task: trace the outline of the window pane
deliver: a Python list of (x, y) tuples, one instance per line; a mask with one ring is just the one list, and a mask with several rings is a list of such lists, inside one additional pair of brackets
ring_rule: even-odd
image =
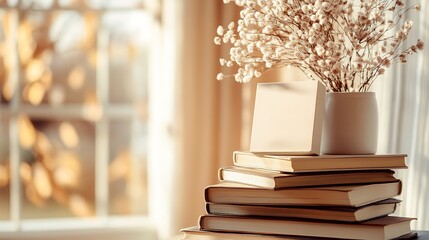
[(143, 123), (135, 121), (119, 120), (112, 120), (109, 125), (110, 136), (109, 151), (109, 210), (110, 214), (115, 215), (138, 214), (137, 215), (147, 214), (148, 201), (147, 194), (147, 163), (146, 159), (147, 153), (147, 127)]
[(83, 121), (31, 120), (22, 114), (19, 119), (19, 140), (21, 148), (21, 158), (20, 171), (22, 183), (22, 218), (70, 217), (74, 216), (85, 217), (94, 216), (94, 161), (95, 157), (94, 146), (95, 132), (93, 124)]
[(8, 119), (0, 115), (0, 132), (2, 136), (0, 138), (0, 220), (10, 219), (10, 185), (9, 156), (9, 128), (8, 123), (9, 125)]
[(14, 68), (12, 54), (13, 53), (10, 49), (11, 37), (12, 32), (9, 27), (12, 20), (10, 15), (8, 11), (0, 10), (0, 19), (2, 23), (0, 26), (0, 85), (1, 89), (0, 90), (0, 105), (6, 106), (11, 100), (13, 96), (14, 92), (14, 85), (11, 80), (11, 70)]
[[(10, 219), (10, 197), (18, 188), (9, 189), (9, 160), (18, 158), (20, 192), (12, 197), (19, 197), (22, 202), (11, 207), (19, 219), (35, 219), (81, 217), (95, 217), (104, 218), (110, 215), (146, 215), (148, 211), (146, 150), (147, 146), (148, 57), (156, 21), (153, 14), (142, 10), (141, 0), (111, 1), (72, 1), (24, 0), (26, 1), (7, 1), (13, 7), (0, 8), (0, 111), (0, 132), (7, 137), (0, 138), (0, 219)], [(15, 211), (18, 204), (21, 212)]]
[(148, 66), (148, 47), (151, 40), (151, 21), (153, 21), (148, 14), (140, 11), (128, 11), (130, 12), (108, 13), (104, 19), (104, 23), (109, 26), (110, 35), (109, 48), (109, 79), (110, 83), (109, 92), (109, 101), (112, 103), (131, 103), (141, 98), (147, 98)]
[(35, 106), (45, 103), (53, 105), (72, 104), (87, 102), (95, 95), (96, 39), (96, 27), (98, 23), (96, 16), (92, 13), (81, 13), (73, 11), (55, 11), (47, 12), (29, 11), (23, 13), (20, 21), (18, 35), (18, 53), (22, 69), (21, 82), (22, 100), (25, 102)]

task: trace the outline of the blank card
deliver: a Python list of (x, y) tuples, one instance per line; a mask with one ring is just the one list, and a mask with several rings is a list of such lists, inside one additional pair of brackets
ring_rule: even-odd
[(323, 117), (324, 113), (325, 86), (317, 81), (292, 81), (294, 82), (276, 83), (260, 83), (257, 87), (252, 130), (250, 147), (250, 151), (255, 153), (299, 155), (319, 155), (321, 142)]

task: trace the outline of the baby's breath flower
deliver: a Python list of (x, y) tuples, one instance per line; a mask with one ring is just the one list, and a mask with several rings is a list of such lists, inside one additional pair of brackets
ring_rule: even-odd
[(222, 58), (220, 58), (219, 61), (221, 66), (224, 66), (226, 63), (228, 61)]
[(321, 29), (321, 25), (320, 24), (316, 22), (316, 23), (313, 24), (313, 28), (316, 30), (320, 30)]
[(359, 71), (363, 69), (363, 64), (360, 62), (355, 62), (354, 65), (355, 69)]
[(218, 26), (217, 30), (217, 34), (221, 36), (224, 34), (224, 28), (222, 26)]
[(335, 68), (331, 70), (332, 75), (336, 75), (340, 73), (340, 70), (336, 68)]
[(221, 38), (217, 36), (214, 38), (214, 41), (216, 45), (220, 45), (221, 43)]
[(386, 67), (389, 67), (391, 63), (389, 59), (388, 58), (384, 58), (382, 62), (382, 65)]
[(424, 43), (419, 39), (418, 38), (417, 43), (416, 45), (419, 50), (422, 50), (424, 47)]
[(234, 29), (235, 25), (235, 23), (234, 22), (230, 22), (229, 26), (228, 24), (228, 29), (230, 30)]
[[(298, 66), (309, 78), (318, 80), (325, 85), (328, 91), (366, 91), (378, 75), (382, 75), (391, 64), (401, 62), (406, 62), (408, 56), (424, 48), (424, 43), (420, 40), (407, 48), (402, 46), (405, 42), (413, 26), (413, 21), (402, 21), (407, 11), (414, 9), (418, 11), (422, 8), (419, 4), (405, 8), (403, 0), (394, 0), (386, 5), (386, 1), (368, 0), (341, 0), (337, 1), (319, 0), (296, 1), (292, 0), (224, 0), (224, 3), (234, 2), (237, 6), (241, 7), (240, 18), (237, 22), (230, 22), (226, 27), (220, 26), (216, 29), (217, 35), (214, 39), (215, 44), (231, 44), (229, 51), (229, 59), (219, 59), (220, 65), (226, 67), (238, 66), (237, 72), (231, 75), (239, 82), (247, 82), (254, 78), (260, 77), (263, 72), (273, 67), (292, 66)], [(216, 79), (222, 79), (227, 76), (219, 73)], [(405, 23), (399, 26), (401, 22)]]
[(321, 46), (320, 45), (315, 48), (315, 49), (317, 53), (318, 56), (320, 56), (324, 55), (325, 51), (325, 49)]
[(244, 84), (245, 83), (250, 82), (252, 78), (253, 77), (249, 75), (245, 75), (247, 76), (244, 76), (242, 80)]
[(416, 11), (420, 11), (421, 9), (421, 5), (420, 4), (416, 4), (415, 7)]

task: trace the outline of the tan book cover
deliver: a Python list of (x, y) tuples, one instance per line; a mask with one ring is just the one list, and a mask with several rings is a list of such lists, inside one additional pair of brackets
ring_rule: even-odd
[(314, 172), (310, 173), (288, 173), (277, 171), (275, 171), (231, 166), (229, 167), (219, 168), (219, 181), (231, 181), (260, 187), (270, 189), (278, 189), (292, 187), (314, 186), (333, 185), (360, 184), (367, 183), (393, 182), (399, 180), (394, 177), (394, 171), (390, 170), (377, 170), (355, 171)]
[(285, 153), (300, 155), (316, 155), (320, 154), (324, 108), (324, 102), (326, 89), (320, 82), (308, 80), (306, 81), (296, 81), (281, 83), (259, 83), (257, 86), (250, 145), (250, 151), (262, 153), (266, 152)]
[(307, 172), (330, 171), (359, 170), (382, 169), (403, 169), (407, 168), (406, 161), (407, 154), (386, 154), (364, 155), (331, 155), (309, 156), (274, 155), (266, 154), (257, 154), (249, 152), (239, 151), (233, 151), (233, 162), (235, 166), (255, 168), (285, 172)]
[(205, 189), (205, 198), (206, 202), (211, 203), (239, 204), (248, 205), (284, 205), (307, 206), (341, 206), (358, 207), (397, 196), (401, 193), (401, 181), (396, 181), (398, 182), (357, 185), (329, 186), (319, 187), (288, 188), (276, 190), (264, 189), (254, 186), (230, 182), (223, 182), (215, 185), (209, 186)]
[(330, 221), (320, 221), (297, 219), (273, 218), (248, 217), (232, 216), (227, 216), (208, 215), (200, 217), (200, 227), (202, 230), (215, 231), (236, 232), (258, 234), (267, 234), (292, 235), (314, 237), (336, 238), (347, 239), (393, 239), (411, 233), (410, 222), (415, 219), (411, 218), (387, 216), (359, 223), (346, 223)]
[(202, 230), (198, 227), (192, 227), (186, 228), (181, 230), (184, 236), (180, 240), (317, 240), (332, 240), (332, 238), (321, 238), (293, 236), (281, 235), (255, 234), (234, 232), (214, 231), (208, 231)]
[(206, 203), (206, 211), (208, 214), (221, 215), (250, 216), (293, 218), (300, 218), (324, 220), (328, 220), (350, 222), (359, 222), (383, 216), (385, 216), (394, 212), (396, 208), (396, 205), (401, 201), (396, 199), (389, 199), (360, 207), (338, 207), (316, 206), (271, 206), (249, 205), (227, 204)]
[[(194, 227), (186, 228), (181, 230), (183, 236), (179, 239), (184, 240), (332, 240), (332, 238), (312, 237), (296, 236), (284, 235), (260, 234), (242, 233), (236, 232), (214, 231), (208, 231), (202, 230), (196, 226)], [(406, 239), (413, 239), (417, 236), (417, 232), (410, 232), (410, 233), (403, 235), (399, 238), (395, 238), (395, 240)]]

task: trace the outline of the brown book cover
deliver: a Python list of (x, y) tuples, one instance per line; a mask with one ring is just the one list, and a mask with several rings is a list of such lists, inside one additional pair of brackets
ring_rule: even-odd
[(207, 215), (200, 217), (199, 223), (201, 230), (228, 232), (236, 232), (254, 234), (294, 235), (300, 236), (332, 238), (351, 239), (394, 239), (411, 233), (410, 222), (415, 219), (411, 218), (387, 216), (359, 223), (350, 223), (327, 221), (321, 221), (297, 219), (273, 218), (252, 217)]
[(219, 169), (219, 181), (231, 181), (260, 187), (270, 189), (278, 189), (290, 187), (316, 186), (331, 185), (361, 184), (366, 183), (370, 183), (393, 182), (399, 180), (394, 177), (394, 171), (390, 170), (378, 170), (356, 171), (314, 172), (316, 173), (288, 173), (277, 171), (257, 169), (238, 167), (232, 166)]
[(406, 161), (406, 154), (387, 154), (365, 155), (331, 155), (309, 156), (291, 156), (281, 155), (255, 154), (250, 152), (234, 151), (233, 156), (233, 161), (235, 166), (271, 170), (285, 172), (309, 172), (332, 171), (359, 170), (384, 169), (400, 169), (407, 168)]
[[(193, 227), (185, 228), (180, 231), (183, 233), (181, 240), (332, 240), (332, 238), (313, 237), (297, 236), (286, 235), (260, 234), (256, 234), (233, 232), (213, 231), (209, 231), (201, 230), (199, 227), (195, 226)], [(418, 236), (417, 232), (411, 232), (394, 239), (392, 240), (414, 239)]]
[(402, 187), (400, 181), (388, 183), (380, 183), (361, 185), (328, 186), (318, 187), (287, 188), (278, 190), (264, 189), (248, 185), (230, 182), (223, 182), (215, 185), (209, 186), (205, 189), (205, 198), (206, 202), (213, 203), (238, 204), (249, 205), (285, 205), (308, 206), (345, 206), (358, 207), (379, 201), (394, 197), (400, 194)]
[(295, 218), (300, 218), (352, 222), (359, 222), (383, 216), (385, 216), (394, 212), (400, 200), (394, 199), (389, 199), (360, 207), (341, 207), (299, 206), (268, 206), (248, 205), (226, 204), (222, 204), (206, 203), (206, 211), (208, 214), (221, 215), (249, 216), (272, 217)]

